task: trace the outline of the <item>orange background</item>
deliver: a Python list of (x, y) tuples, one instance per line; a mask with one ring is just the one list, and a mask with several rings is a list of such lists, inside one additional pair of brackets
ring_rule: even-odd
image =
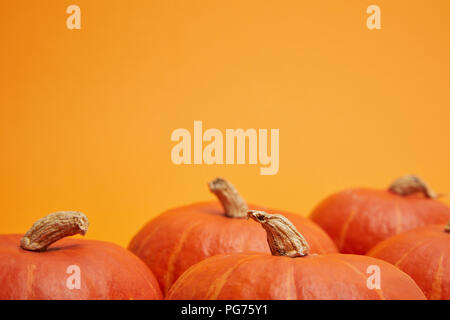
[[(437, 192), (450, 192), (450, 4), (449, 0), (417, 1), (348, 0), (342, 1), (239, 1), (170, 1), (0, 0), (0, 21), (0, 233), (25, 232), (34, 220), (57, 210), (81, 210), (89, 216), (92, 225), (87, 237), (113, 241), (125, 246), (137, 230), (150, 218), (168, 208), (196, 201), (213, 199), (206, 186), (207, 181), (218, 175), (227, 178), (237, 186), (248, 201), (305, 214), (323, 197), (342, 188), (357, 186), (385, 187), (400, 174), (415, 173), (424, 177)], [(172, 131), (177, 128), (193, 129), (193, 120), (202, 120), (204, 129), (280, 128), (280, 170), (276, 176), (259, 176), (259, 165), (209, 166), (175, 166), (170, 159)], [(82, 30), (68, 30), (66, 9), (71, 3), (81, 6)], [(381, 6), (382, 30), (368, 30), (366, 9), (371, 3)]]

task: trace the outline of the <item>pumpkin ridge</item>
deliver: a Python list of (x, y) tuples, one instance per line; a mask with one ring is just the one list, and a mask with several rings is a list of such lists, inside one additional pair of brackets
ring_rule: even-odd
[(190, 275), (195, 271), (196, 271), (199, 266), (199, 264), (194, 264), (185, 271), (176, 281), (171, 288), (167, 291), (174, 291), (182, 285), (188, 280)]
[[(139, 235), (141, 231), (138, 232), (138, 234), (132, 240), (129, 245), (128, 249), (133, 252), (137, 255), (141, 255), (143, 253), (142, 251), (145, 247), (145, 245), (150, 238), (158, 231), (159, 227), (159, 226), (155, 228), (152, 231), (147, 234), (146, 234), (144, 238), (140, 240), (136, 239), (136, 237), (138, 235)], [(143, 229), (143, 230), (146, 229), (147, 226), (146, 225)], [(137, 246), (135, 243), (137, 240)]]
[[(119, 245), (104, 241), (77, 239), (55, 239), (55, 233), (59, 237), (71, 235), (66, 232), (69, 224), (64, 221), (60, 230), (56, 230), (59, 226), (59, 220), (52, 216), (54, 220), (48, 222), (45, 218), (42, 229), (40, 224), (34, 225), (28, 235), (29, 240), (23, 241), (27, 248), (21, 248), (24, 234), (0, 235), (0, 258), (0, 299), (39, 300), (94, 300), (98, 299), (105, 300), (126, 299), (131, 297), (142, 299), (162, 299), (156, 278), (146, 265), (135, 256)], [(69, 274), (74, 275), (72, 284), (76, 287), (68, 287)], [(69, 265), (78, 267), (70, 270)], [(49, 234), (50, 239), (52, 243), (45, 237)], [(81, 278), (75, 277), (77, 273)]]
[(397, 221), (396, 226), (396, 232), (397, 234), (401, 232), (402, 232), (402, 227), (401, 227), (403, 211), (400, 207), (400, 206), (397, 200), (395, 203)]
[[(394, 265), (413, 278), (429, 300), (448, 300), (450, 291), (447, 272), (448, 270), (447, 266), (449, 249), (449, 237), (443, 230), (445, 225), (438, 224), (414, 229), (392, 237), (383, 241), (371, 250), (367, 255), (384, 260)], [(378, 249), (382, 246), (382, 250)]]
[(248, 261), (256, 258), (261, 257), (260, 253), (255, 255), (247, 256), (237, 261), (231, 268), (220, 277), (215, 280), (211, 285), (208, 290), (205, 300), (216, 300), (219, 295), (221, 292), (226, 282), (233, 272), (234, 271), (242, 264)]
[(185, 229), (172, 252), (169, 257), (167, 267), (167, 272), (165, 276), (165, 283), (164, 294), (168, 294), (167, 293), (170, 287), (173, 283), (173, 275), (175, 268), (176, 259), (180, 253), (185, 242), (192, 229), (201, 224), (201, 222), (197, 221), (187, 228)]
[[(267, 241), (271, 249), (271, 255), (260, 253), (232, 253), (208, 258), (200, 262), (189, 270), (188, 275), (183, 274), (170, 290), (167, 299), (207, 300), (214, 299), (258, 299), (262, 300), (293, 299), (345, 299), (386, 300), (388, 296), (393, 299), (416, 299), (421, 300), (426, 298), (413, 279), (390, 264), (365, 256), (334, 254), (321, 255), (314, 254), (307, 256), (307, 242), (287, 218), (280, 214), (270, 214), (260, 211), (248, 210), (248, 216), (260, 224), (269, 236)], [(393, 284), (387, 283), (383, 290), (369, 291), (366, 285), (371, 276), (365, 274), (366, 266), (379, 263), (388, 280), (392, 278)]]
[(338, 246), (339, 251), (341, 251), (345, 242), (345, 239), (347, 234), (348, 228), (350, 224), (357, 212), (358, 211), (354, 208), (353, 208), (350, 213), (349, 216), (346, 221), (342, 227), (339, 237)]
[[(328, 257), (334, 260), (339, 261), (346, 266), (359, 275), (363, 278), (364, 278), (365, 282), (367, 282), (367, 276), (362, 272), (350, 263), (338, 257), (332, 256), (334, 257)], [(378, 295), (380, 298), (380, 300), (386, 300), (386, 299), (381, 289), (378, 289), (374, 290)]]
[[(412, 176), (407, 176), (393, 183), (395, 190), (389, 189), (355, 188), (345, 189), (334, 193), (326, 197), (314, 207), (310, 214), (310, 218), (325, 230), (334, 241), (341, 253), (366, 254), (369, 250), (382, 241), (402, 232), (436, 224), (448, 223), (450, 216), (450, 207), (445, 203), (431, 197), (423, 181)], [(348, 216), (354, 208), (358, 210), (353, 220)]]
[(27, 265), (27, 299), (33, 299), (35, 295), (34, 290), (34, 283), (35, 275), (36, 265), (32, 263), (31, 263)]
[(406, 252), (395, 262), (394, 266), (399, 267), (400, 267), (400, 265), (407, 257), (410, 254), (417, 248), (426, 244), (432, 241), (434, 239), (426, 239), (424, 240), (419, 242), (415, 245), (413, 246)]
[[(244, 252), (268, 252), (267, 235), (250, 223), (245, 218), (247, 211), (243, 217), (235, 214), (226, 214), (230, 205), (239, 212), (248, 207), (257, 210), (263, 210), (275, 211), (259, 205), (245, 204), (243, 199), (236, 200), (237, 197), (241, 198), (234, 187), (229, 183), (219, 178), (209, 184), (210, 190), (217, 196), (218, 200), (197, 202), (169, 209), (150, 219), (145, 226), (137, 232), (128, 245), (128, 249), (139, 257), (153, 271), (164, 294), (169, 294), (170, 286), (174, 285), (178, 278), (194, 264), (218, 254)], [(294, 225), (305, 231), (308, 237), (312, 239), (313, 245), (312, 251), (316, 253), (333, 253), (338, 252), (335, 243), (325, 231), (308, 217), (298, 214), (285, 212), (292, 218)], [(178, 242), (188, 227), (198, 221), (199, 225), (189, 233), (183, 243)], [(209, 290), (206, 286), (204, 293)]]
[(442, 267), (443, 257), (444, 253), (442, 251), (439, 261), (437, 269), (434, 274), (432, 282), (430, 297), (430, 299), (437, 300), (441, 300), (442, 292), (442, 278), (443, 272)]
[(292, 297), (287, 296), (286, 300), (297, 300), (298, 295), (297, 293), (297, 289), (295, 281), (295, 265), (293, 264), (291, 264), (291, 268), (289, 270), (287, 277), (287, 281), (290, 285), (292, 293)]
[(390, 240), (387, 240), (383, 241), (379, 244), (378, 244), (374, 247), (369, 250), (366, 254), (366, 255), (373, 256), (381, 252), (388, 247), (389, 247), (390, 243)]

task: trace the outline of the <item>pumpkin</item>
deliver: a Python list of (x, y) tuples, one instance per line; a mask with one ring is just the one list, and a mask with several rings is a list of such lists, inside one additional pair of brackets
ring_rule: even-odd
[[(174, 284), (168, 292), (167, 299), (197, 299), (280, 300), (291, 299), (295, 300), (344, 299), (425, 299), (423, 292), (409, 276), (390, 264), (381, 260), (365, 256), (346, 254), (310, 254), (307, 241), (284, 216), (257, 211), (249, 211), (249, 216), (262, 225), (267, 233), (267, 239), (272, 255), (263, 253), (237, 253), (217, 255), (204, 260), (188, 269)], [(372, 278), (377, 275), (368, 275), (367, 271), (378, 270), (378, 279)]]
[(399, 234), (381, 242), (368, 252), (370, 256), (387, 261), (399, 268), (412, 277), (430, 300), (450, 300), (450, 221), (447, 226), (443, 225), (436, 225), (424, 227), (412, 230)]
[[(197, 203), (166, 211), (151, 221), (138, 232), (129, 245), (129, 249), (143, 260), (155, 274), (164, 293), (168, 290), (175, 280), (187, 269), (192, 265), (206, 258), (217, 254), (235, 252), (248, 251), (269, 252), (263, 230), (247, 220), (247, 205), (232, 184), (218, 177), (208, 185), (211, 191), (218, 197), (220, 203), (216, 202)], [(312, 252), (321, 253), (338, 252), (334, 244), (324, 231), (308, 218), (290, 213), (284, 213), (310, 240)], [(250, 205), (254, 209), (262, 207)]]
[(341, 253), (364, 254), (379, 242), (401, 232), (428, 225), (446, 223), (450, 218), (450, 208), (436, 199), (438, 195), (430, 189), (426, 183), (418, 177), (409, 175), (398, 179), (392, 183), (388, 190), (379, 190), (363, 188), (346, 190), (332, 195), (321, 202), (311, 213), (310, 218), (323, 228), (334, 241)]
[(37, 221), (23, 237), (17, 234), (5, 235), (0, 235), (0, 300), (10, 299), (19, 300), (30, 299), (34, 300), (105, 299), (161, 299), (162, 295), (155, 277), (145, 264), (129, 251), (114, 244), (101, 241), (77, 239), (61, 239), (67, 236), (86, 233), (89, 225), (87, 217), (79, 212), (69, 212), (65, 211), (51, 214)]

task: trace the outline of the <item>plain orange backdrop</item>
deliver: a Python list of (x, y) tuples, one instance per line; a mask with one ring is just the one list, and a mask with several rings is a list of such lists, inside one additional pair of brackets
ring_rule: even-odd
[[(81, 210), (89, 216), (92, 225), (87, 237), (113, 241), (125, 246), (138, 229), (152, 217), (171, 207), (213, 198), (205, 184), (216, 176), (226, 177), (235, 184), (248, 201), (307, 215), (323, 197), (342, 188), (358, 186), (386, 187), (395, 177), (414, 172), (425, 178), (437, 192), (450, 192), (450, 2), (446, 0), (421, 1), (403, 0), (347, 0), (343, 1), (257, 0), (166, 0), (94, 0), (0, 0), (0, 233), (23, 233), (38, 218), (57, 210)], [(202, 120), (204, 128), (280, 128), (280, 170), (276, 176), (259, 176), (259, 165), (209, 166), (175, 166), (170, 159), (172, 131), (177, 128), (192, 128), (194, 120)], [(82, 30), (68, 30), (66, 8), (71, 4), (80, 5), (82, 17)], [(368, 30), (366, 9), (372, 3), (381, 7), (382, 30)]]

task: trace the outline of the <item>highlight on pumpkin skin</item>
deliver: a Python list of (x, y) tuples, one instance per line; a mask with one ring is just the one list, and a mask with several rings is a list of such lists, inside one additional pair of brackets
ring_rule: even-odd
[(261, 225), (265, 230), (267, 234), (267, 239), (272, 255), (277, 256), (285, 256), (293, 258), (308, 256), (310, 249), (309, 245), (305, 239), (297, 230), (293, 224), (285, 217), (279, 214), (269, 214), (263, 211), (249, 210), (248, 213), (248, 217), (261, 224)]
[(248, 207), (246, 201), (242, 197), (237, 190), (231, 183), (226, 180), (219, 177), (208, 183), (210, 191), (216, 195), (219, 200), (225, 211), (225, 216), (232, 218), (247, 218), (247, 213)]
[(62, 211), (60, 212), (52, 213), (36, 221), (21, 239), (20, 245), (22, 249), (30, 251), (37, 251), (39, 252), (46, 251), (51, 244), (63, 238), (78, 234), (85, 235), (89, 226), (89, 221), (86, 215), (80, 212), (74, 211)]
[(428, 185), (424, 180), (417, 176), (413, 175), (406, 175), (397, 179), (389, 186), (388, 190), (396, 194), (405, 196), (410, 195), (416, 193), (422, 193), (427, 197), (431, 199), (435, 199), (442, 195), (434, 192)]

